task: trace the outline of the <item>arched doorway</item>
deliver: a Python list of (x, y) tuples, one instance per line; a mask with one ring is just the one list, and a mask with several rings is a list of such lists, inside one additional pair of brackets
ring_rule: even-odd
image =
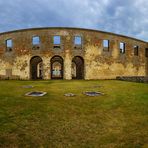
[(30, 78), (35, 80), (38, 79), (43, 79), (43, 63), (41, 57), (37, 56), (35, 56), (31, 58), (30, 63)]
[(79, 56), (75, 56), (72, 60), (72, 79), (84, 79), (84, 62), (83, 58)]
[(56, 56), (52, 57), (50, 62), (51, 64), (51, 79), (63, 79), (63, 58), (59, 56)]

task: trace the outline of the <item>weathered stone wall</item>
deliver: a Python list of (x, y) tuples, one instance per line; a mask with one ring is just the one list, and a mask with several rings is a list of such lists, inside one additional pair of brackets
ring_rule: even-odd
[[(148, 73), (148, 58), (145, 57), (145, 48), (148, 48), (148, 44), (146, 42), (139, 40), (123, 36), (105, 32), (92, 30), (83, 29), (67, 28), (40, 28), (36, 29), (29, 29), (9, 32), (0, 34), (0, 78), (7, 78), (14, 79), (18, 78), (23, 79), (30, 79), (30, 59), (35, 56), (41, 57), (43, 61), (43, 79), (51, 79), (51, 69), (50, 60), (53, 56), (57, 55), (62, 57), (64, 61), (64, 79), (72, 79), (71, 69), (72, 61), (73, 57), (77, 56), (81, 56), (84, 60), (84, 79), (114, 79), (118, 76), (146, 76)], [(53, 36), (60, 35), (61, 37), (61, 49), (53, 49)], [(41, 42), (38, 50), (33, 50), (32, 41), (32, 36), (39, 36)], [(74, 36), (82, 36), (82, 48), (74, 48)], [(6, 47), (5, 42), (8, 38), (13, 40), (13, 46), (11, 52), (6, 52)], [(109, 51), (104, 51), (102, 43), (104, 39), (110, 40), (110, 46)], [(125, 54), (121, 54), (119, 48), (119, 42), (125, 42), (126, 44)], [(138, 44), (139, 48), (139, 55), (135, 57), (133, 46)]]

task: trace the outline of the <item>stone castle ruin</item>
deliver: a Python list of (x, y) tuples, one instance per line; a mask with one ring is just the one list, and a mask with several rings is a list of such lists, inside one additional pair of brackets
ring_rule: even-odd
[(20, 79), (24, 80), (35, 79), (64, 79), (68, 80), (75, 79), (114, 79), (118, 76), (148, 76), (148, 42), (125, 36), (101, 31), (87, 29), (75, 28), (58, 28), (41, 28), (27, 29), (0, 33), (0, 79)]

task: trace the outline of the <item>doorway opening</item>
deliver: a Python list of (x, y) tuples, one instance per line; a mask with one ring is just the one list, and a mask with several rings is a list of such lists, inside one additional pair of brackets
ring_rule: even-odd
[(84, 79), (84, 62), (83, 58), (79, 56), (75, 56), (72, 60), (72, 79)]
[(34, 80), (39, 79), (43, 79), (43, 62), (41, 58), (42, 57), (36, 56), (35, 56), (31, 58), (30, 63), (30, 78)]
[(63, 79), (63, 58), (59, 56), (56, 56), (52, 57), (50, 62), (51, 64), (51, 79)]

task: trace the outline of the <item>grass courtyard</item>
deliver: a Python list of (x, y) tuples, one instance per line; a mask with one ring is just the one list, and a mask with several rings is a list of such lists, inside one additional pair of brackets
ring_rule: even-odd
[[(148, 148), (148, 84), (137, 83), (118, 81), (110, 80), (94, 81), (74, 80), (70, 81), (62, 80), (40, 81), (16, 81), (11, 80), (7, 81), (0, 81), (0, 147), (22, 147), (39, 147), (64, 148), (68, 147), (105, 148), (142, 148)], [(26, 97), (24, 94), (30, 91), (46, 91), (47, 95), (40, 97)], [(91, 97), (81, 94), (86, 91), (102, 91), (105, 95), (101, 96)], [(74, 97), (67, 97), (63, 95), (70, 92), (77, 95)], [(35, 86), (32, 88), (24, 88), (25, 85), (30, 85)]]

